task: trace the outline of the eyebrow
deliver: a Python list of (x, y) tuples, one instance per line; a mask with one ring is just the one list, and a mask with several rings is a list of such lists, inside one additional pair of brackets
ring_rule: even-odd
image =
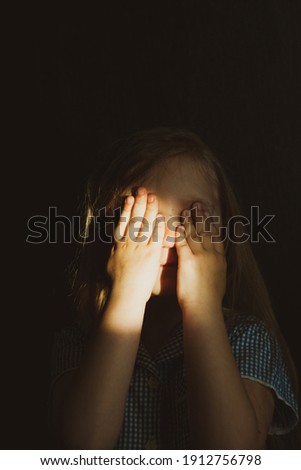
[[(192, 203), (199, 202), (203, 203), (207, 208), (212, 209), (216, 206), (215, 205), (214, 201), (203, 197), (200, 197), (200, 195), (196, 195), (193, 197), (188, 197), (180, 201), (181, 206), (184, 208), (191, 206)], [(116, 202), (120, 204), (121, 203), (122, 205), (125, 201), (127, 197), (132, 195), (132, 193), (126, 193), (128, 194), (118, 196)]]
[(200, 195), (194, 195), (194, 196), (183, 199), (183, 202), (199, 202), (197, 201), (203, 202), (210, 203), (212, 202), (208, 199)]
[(203, 197), (200, 197), (200, 195), (192, 197), (183, 199), (182, 201), (181, 199), (181, 205), (186, 206), (193, 204), (191, 203), (199, 202), (203, 203), (206, 206), (210, 207), (210, 208), (214, 206), (214, 202), (213, 201)]

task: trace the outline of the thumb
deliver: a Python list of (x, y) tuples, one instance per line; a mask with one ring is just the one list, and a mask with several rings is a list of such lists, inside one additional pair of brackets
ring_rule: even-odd
[(176, 248), (178, 257), (180, 258), (191, 251), (186, 238), (185, 228), (183, 225), (179, 225), (176, 227), (176, 231), (175, 244)]

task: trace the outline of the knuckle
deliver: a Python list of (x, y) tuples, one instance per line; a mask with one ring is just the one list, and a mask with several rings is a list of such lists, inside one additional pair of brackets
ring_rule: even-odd
[(146, 205), (146, 198), (144, 197), (137, 197), (135, 200), (135, 205)]

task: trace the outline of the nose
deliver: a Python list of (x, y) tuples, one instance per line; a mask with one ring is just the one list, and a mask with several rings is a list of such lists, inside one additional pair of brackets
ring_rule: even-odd
[(175, 231), (177, 226), (180, 222), (179, 217), (173, 216), (170, 217), (166, 219), (166, 226), (164, 239), (163, 242), (163, 247), (168, 248), (173, 248), (175, 245), (175, 239), (176, 233)]

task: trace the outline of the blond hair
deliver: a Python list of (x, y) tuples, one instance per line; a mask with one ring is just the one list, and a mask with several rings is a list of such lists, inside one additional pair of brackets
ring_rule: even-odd
[[(195, 133), (185, 129), (157, 128), (133, 133), (116, 142), (111, 146), (101, 164), (90, 180), (88, 185), (84, 210), (86, 219), (85, 232), (85, 240), (80, 251), (77, 266), (73, 271), (73, 288), (74, 298), (78, 308), (78, 318), (89, 331), (98, 320), (109, 298), (111, 283), (106, 271), (107, 262), (111, 252), (112, 244), (102, 242), (102, 237), (95, 238), (95, 218), (99, 217), (99, 227), (103, 227), (104, 218), (98, 213), (101, 208), (106, 208), (106, 214), (114, 215), (113, 209), (120, 206), (125, 189), (137, 187), (147, 178), (151, 171), (159, 163), (176, 156), (183, 158), (193, 158), (214, 182), (218, 193), (223, 224), (226, 225), (231, 218), (241, 213), (236, 197), (220, 163), (213, 153)], [(264, 322), (266, 326), (277, 338), (281, 347), (295, 393), (298, 397), (298, 381), (295, 366), (285, 340), (274, 315), (270, 297), (254, 256), (249, 242), (233, 243), (228, 236), (225, 242), (225, 254), (227, 261), (227, 284), (223, 307), (233, 316), (240, 314), (250, 315)], [(235, 228), (237, 237), (242, 235), (243, 227), (240, 223)]]

